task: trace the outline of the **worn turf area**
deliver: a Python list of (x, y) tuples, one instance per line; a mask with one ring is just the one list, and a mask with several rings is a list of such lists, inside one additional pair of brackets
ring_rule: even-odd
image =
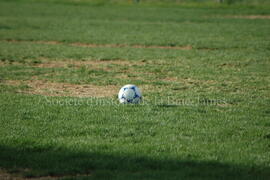
[[(270, 47), (270, 6), (265, 6), (198, 4), (174, 4), (156, 3), (149, 1), (139, 4), (99, 1), (47, 0), (14, 0), (10, 1), (2, 0), (0, 4), (0, 165), (0, 178), (21, 179), (146, 179), (268, 179), (270, 175)], [(121, 86), (132, 83), (142, 89), (144, 102), (139, 105), (120, 105), (117, 100), (117, 93)]]

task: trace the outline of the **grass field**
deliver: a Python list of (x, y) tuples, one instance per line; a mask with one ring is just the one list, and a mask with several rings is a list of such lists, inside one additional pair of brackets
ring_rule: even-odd
[[(183, 4), (161, 3), (149, 1), (136, 4), (125, 2), (118, 3), (102, 1), (26, 0), (10, 1), (0, 0), (0, 166), (0, 179), (79, 179), (246, 179), (269, 179), (270, 175), (270, 34), (270, 5), (255, 5), (199, 4), (195, 2)], [(141, 105), (119, 105), (117, 98), (118, 91), (124, 84), (135, 84), (142, 90), (144, 101)]]

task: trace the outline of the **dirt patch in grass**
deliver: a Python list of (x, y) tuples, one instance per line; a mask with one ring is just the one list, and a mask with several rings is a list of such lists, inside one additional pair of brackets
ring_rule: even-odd
[(62, 60), (52, 60), (45, 58), (41, 58), (41, 60), (39, 63), (31, 64), (36, 67), (47, 68), (55, 68), (60, 67), (58, 68), (65, 67), (74, 67), (91, 66), (96, 67), (101, 66), (114, 65), (131, 66), (135, 64), (138, 65), (143, 65), (146, 63), (140, 62), (133, 62), (125, 60), (85, 60), (74, 60), (70, 59)]
[(13, 65), (19, 65), (22, 64), (18, 62), (6, 61), (0, 61), (0, 66), (4, 66)]
[(22, 174), (31, 170), (27, 169), (23, 169), (18, 171), (19, 172), (14, 173), (10, 173), (5, 170), (1, 169), (0, 170), (0, 179), (3, 180), (56, 180), (64, 178), (73, 178), (75, 179), (81, 177), (86, 177), (91, 175), (89, 174), (82, 174), (68, 175), (50, 176), (32, 177), (23, 177)]
[(6, 64), (4, 61), (0, 61), (0, 66), (1, 66)]
[(25, 81), (13, 80), (9, 80), (4, 82), (5, 84), (10, 85), (17, 86), (24, 85), (28, 86), (27, 90), (19, 91), (19, 93), (33, 94), (51, 96), (60, 96), (81, 97), (111, 97), (116, 95), (119, 89), (119, 87), (110, 85), (111, 86), (101, 86), (91, 85), (87, 84), (83, 85), (64, 83), (53, 82), (38, 80), (29, 80)]
[(117, 59), (118, 60), (86, 60), (66, 59), (51, 59), (42, 57), (35, 61), (31, 60), (27, 60), (23, 62), (14, 61), (0, 61), (0, 66), (17, 65), (22, 65), (34, 67), (47, 68), (63, 68), (70, 67), (79, 68), (85, 66), (93, 67), (95, 68), (100, 67), (104, 67), (112, 65), (116, 65), (123, 66), (128, 67), (126, 66), (141, 65), (145, 65), (146, 63), (142, 61), (133, 61)]
[(133, 66), (144, 66), (147, 62), (139, 61), (117, 60), (88, 60), (62, 59), (51, 59), (42, 57), (37, 59), (39, 60), (35, 61), (31, 60), (27, 60), (23, 62), (2, 61), (0, 61), (0, 67), (6, 66), (19, 65), (38, 68), (85, 68), (95, 70), (100, 70), (108, 72), (115, 71), (119, 72), (120, 73), (127, 73), (131, 74), (133, 73), (131, 70)]
[(26, 42), (38, 44), (42, 44), (57, 45), (57, 44), (75, 46), (81, 47), (96, 48), (107, 48), (105, 47), (112, 48), (119, 48), (123, 47), (132, 48), (143, 48), (160, 49), (166, 49), (185, 50), (189, 50), (193, 49), (192, 46), (188, 45), (184, 46), (167, 46), (147, 45), (136, 45), (118, 44), (100, 44), (84, 43), (78, 42), (70, 43), (66, 43), (58, 41), (39, 41), (21, 40), (4, 40), (7, 42), (18, 43), (22, 42)]
[(151, 45), (147, 46), (143, 45), (133, 45), (117, 44), (105, 44), (101, 45), (97, 44), (78, 43), (72, 43), (69, 45), (84, 47), (89, 47), (93, 48), (98, 47), (103, 47), (118, 48), (122, 47), (135, 48), (144, 48), (161, 49), (168, 49), (185, 50), (191, 50), (192, 48), (192, 46), (157, 46)]
[(270, 15), (240, 15), (238, 16), (226, 16), (230, 18), (245, 19), (270, 19)]
[(193, 49), (192, 46), (189, 45), (185, 46), (147, 46), (135, 45), (130, 47), (135, 48), (151, 48), (156, 49), (154, 48), (159, 49), (168, 49), (183, 50), (191, 50)]
[(17, 43), (23, 42), (21, 43), (25, 42), (29, 42), (39, 44), (48, 44), (52, 45), (61, 44), (65, 44), (63, 42), (55, 41), (40, 41), (36, 40), (38, 41), (28, 40), (18, 40), (12, 39), (8, 39), (4, 41), (8, 42)]

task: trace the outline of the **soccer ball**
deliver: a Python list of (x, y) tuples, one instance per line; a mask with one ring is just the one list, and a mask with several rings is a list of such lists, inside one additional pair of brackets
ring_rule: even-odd
[(121, 104), (122, 103), (127, 104), (129, 103), (138, 104), (142, 99), (141, 91), (140, 90), (137, 86), (129, 84), (124, 86), (120, 89), (120, 90), (118, 94), (118, 98)]

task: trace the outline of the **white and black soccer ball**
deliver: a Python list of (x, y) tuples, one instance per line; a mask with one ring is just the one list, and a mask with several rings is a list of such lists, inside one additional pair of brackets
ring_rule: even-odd
[(120, 103), (129, 104), (129, 103), (136, 104), (140, 103), (142, 99), (142, 95), (140, 90), (137, 86), (129, 84), (124, 86), (120, 89), (120, 90), (118, 94), (118, 98), (120, 102)]

